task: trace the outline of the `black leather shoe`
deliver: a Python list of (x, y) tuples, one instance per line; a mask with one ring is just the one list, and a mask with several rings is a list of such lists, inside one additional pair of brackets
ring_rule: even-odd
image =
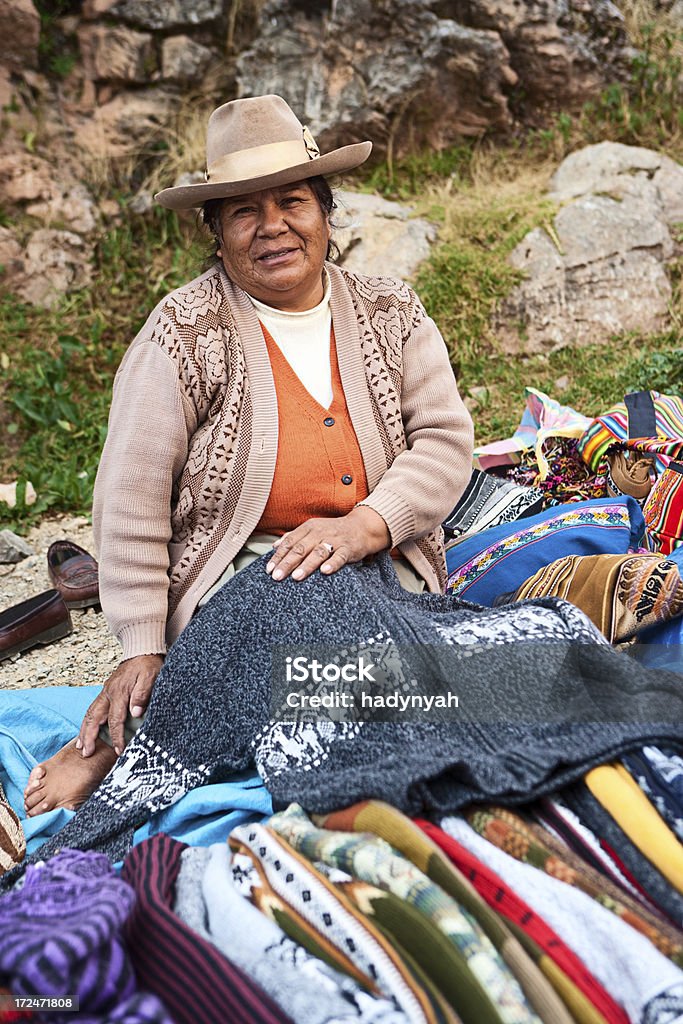
[(0, 614), (0, 661), (39, 644), (47, 644), (71, 634), (73, 627), (70, 614), (60, 594), (55, 590), (49, 590), (7, 609)]

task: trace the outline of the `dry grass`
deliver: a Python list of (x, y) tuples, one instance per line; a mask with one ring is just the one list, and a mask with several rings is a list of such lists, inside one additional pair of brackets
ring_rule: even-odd
[(523, 150), (504, 150), (481, 146), (474, 152), (469, 169), (469, 180), (463, 182), (453, 178), (441, 184), (429, 186), (423, 198), (417, 204), (419, 211), (427, 215), (437, 215), (442, 223), (440, 237), (443, 242), (458, 242), (467, 236), (486, 248), (492, 241), (490, 231), (495, 227), (496, 236), (522, 218), (538, 219), (553, 209), (545, 197), (549, 181), (556, 167), (555, 163), (547, 158), (541, 161)]
[(625, 21), (627, 32), (635, 46), (641, 46), (654, 27), (652, 51), (654, 58), (664, 60), (669, 54), (664, 40), (667, 36), (671, 38), (672, 44), (671, 52), (676, 56), (683, 57), (683, 37), (680, 21), (665, 11), (653, 0), (621, 0), (618, 4)]
[(173, 185), (180, 175), (204, 170), (206, 160), (205, 150), (207, 122), (210, 114), (215, 107), (215, 101), (205, 98), (198, 100), (191, 98), (185, 98), (173, 123), (169, 125), (164, 135), (165, 148), (161, 156), (143, 182), (143, 189), (154, 192)]
[(509, 254), (531, 228), (545, 225), (552, 232), (551, 221), (555, 208), (545, 195), (553, 167), (549, 161), (531, 160), (528, 151), (479, 147), (473, 155), (466, 177), (455, 177), (427, 186), (423, 195), (414, 201), (417, 211), (440, 224), (440, 244), (420, 273), (417, 282), (419, 291), (443, 331), (455, 366), (462, 369), (466, 363), (477, 363), (499, 349), (491, 325), (491, 316), (497, 304), (513, 287), (520, 275), (508, 263)]

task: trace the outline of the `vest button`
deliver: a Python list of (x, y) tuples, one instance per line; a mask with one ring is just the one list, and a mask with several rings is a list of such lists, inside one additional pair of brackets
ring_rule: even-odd
[(349, 474), (344, 474), (341, 478), (341, 482), (346, 485), (350, 485), (353, 481), (353, 477)]
[(324, 419), (324, 425), (329, 427), (335, 424), (335, 420), (333, 417), (329, 416)]

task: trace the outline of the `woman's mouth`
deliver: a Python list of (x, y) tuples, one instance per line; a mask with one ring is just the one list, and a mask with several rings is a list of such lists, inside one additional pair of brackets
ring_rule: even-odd
[(287, 261), (300, 250), (287, 247), (265, 253), (258, 257), (258, 261), (268, 266), (276, 266)]

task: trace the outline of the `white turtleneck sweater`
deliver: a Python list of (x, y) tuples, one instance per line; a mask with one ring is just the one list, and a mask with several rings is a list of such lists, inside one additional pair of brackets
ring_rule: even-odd
[(330, 335), (331, 323), (330, 294), (331, 288), (328, 272), (324, 270), (324, 295), (322, 301), (311, 309), (300, 312), (286, 312), (273, 308), (249, 295), (259, 318), (271, 335), (289, 364), (313, 398), (324, 408), (329, 408), (333, 398), (330, 359)]

